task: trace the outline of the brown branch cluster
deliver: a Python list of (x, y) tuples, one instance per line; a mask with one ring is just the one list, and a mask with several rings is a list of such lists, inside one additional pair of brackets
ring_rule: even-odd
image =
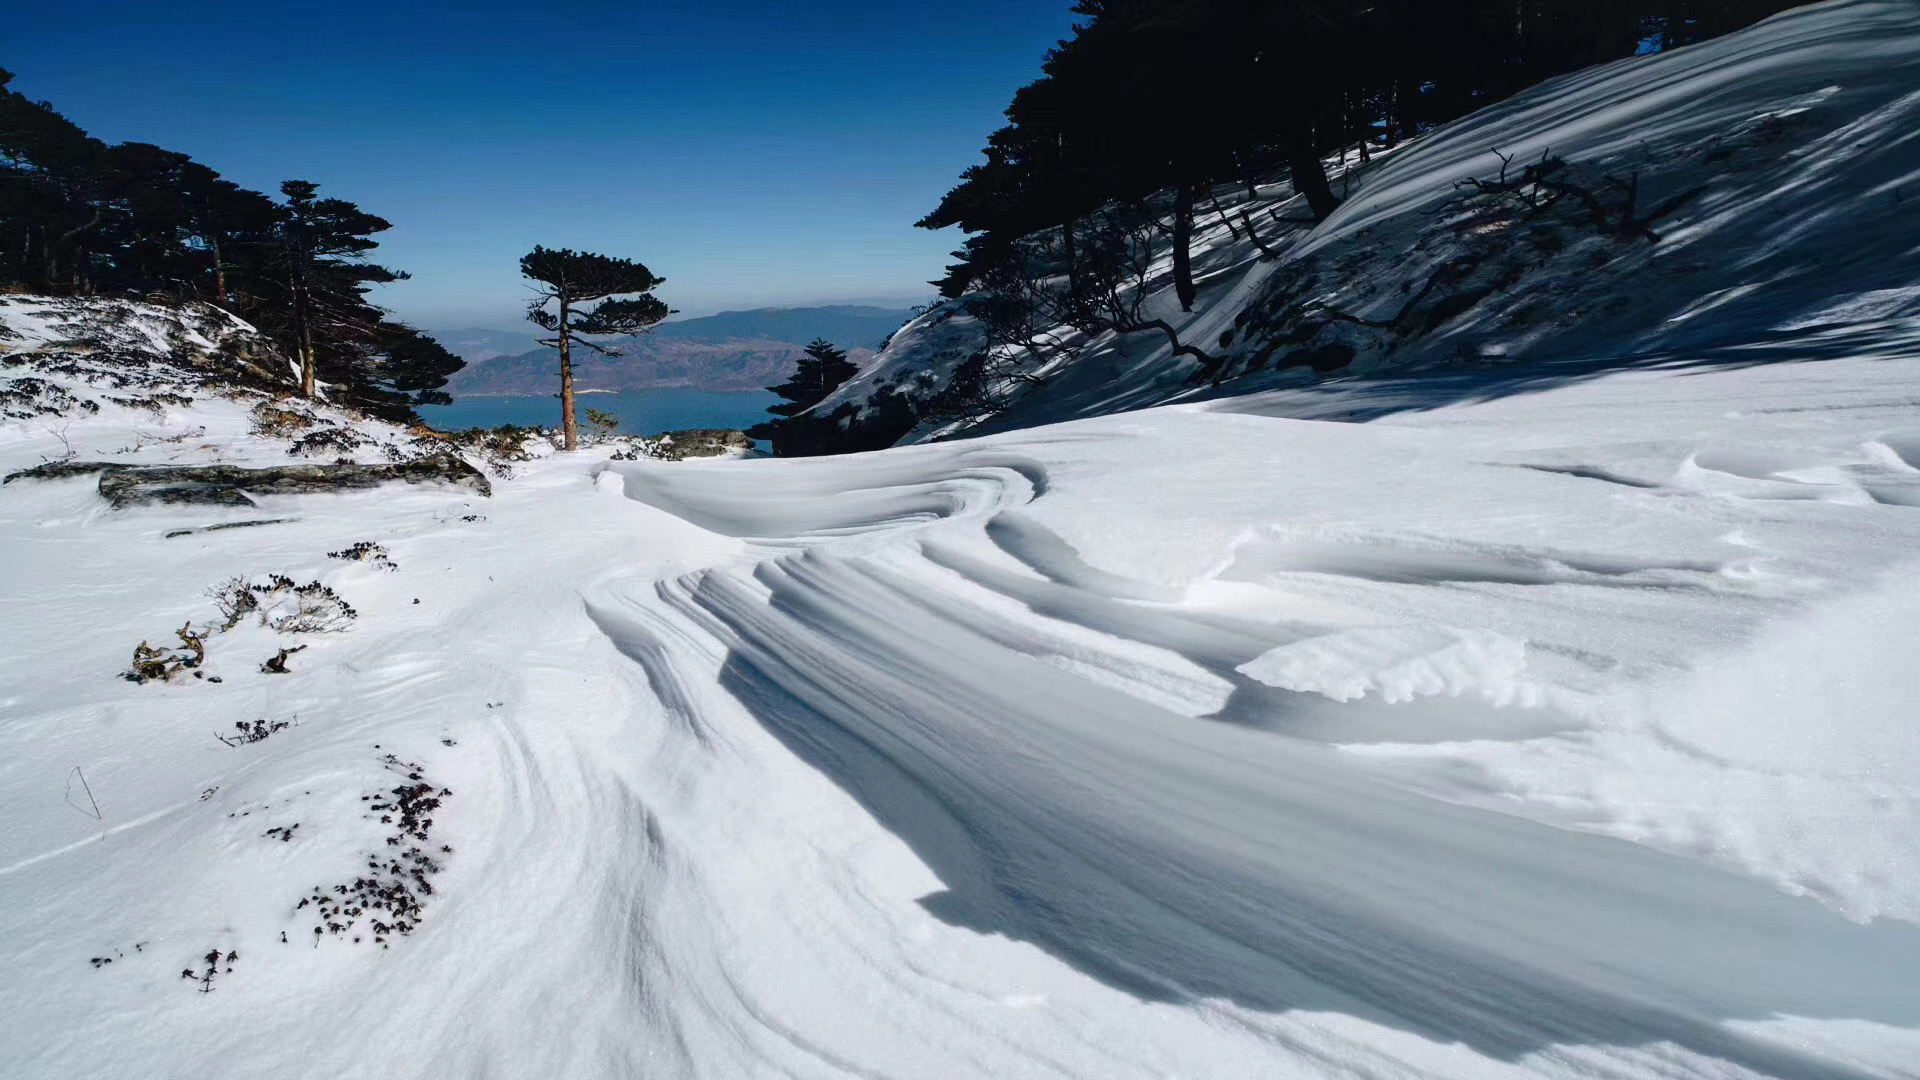
[(204, 664), (206, 656), (204, 641), (207, 633), (194, 633), (190, 620), (174, 632), (182, 644), (178, 647), (152, 647), (144, 640), (136, 646), (130, 668), (123, 677), (133, 682), (168, 681), (181, 672), (197, 669)]
[(1502, 164), (1498, 174), (1492, 180), (1470, 177), (1458, 182), (1455, 187), (1517, 203), (1525, 217), (1539, 217), (1566, 199), (1578, 204), (1581, 214), (1597, 233), (1622, 239), (1642, 239), (1655, 244), (1661, 239), (1652, 226), (1705, 193), (1706, 184), (1689, 187), (1644, 212), (1639, 209), (1639, 172), (1633, 171), (1624, 178), (1613, 175), (1603, 176), (1599, 188), (1587, 187), (1568, 178), (1569, 163), (1544, 149), (1539, 161), (1523, 166), (1517, 178), (1508, 179), (1514, 158), (1497, 150), (1492, 151)]
[(1201, 348), (1181, 340), (1177, 330), (1164, 319), (1147, 317), (1143, 306), (1161, 282), (1152, 276), (1156, 241), (1165, 228), (1143, 205), (1114, 205), (1074, 225), (1073, 243), (1048, 233), (1018, 241), (980, 276), (978, 292), (967, 300), (966, 311), (981, 323), (987, 345), (958, 364), (945, 387), (928, 402), (923, 415), (949, 419), (977, 420), (1004, 410), (1012, 401), (1011, 389), (1021, 384), (1040, 385), (1046, 380), (1033, 372), (1084, 343), (1106, 334), (1160, 333), (1166, 337), (1173, 355), (1194, 357), (1207, 373), (1219, 369), (1220, 361)]

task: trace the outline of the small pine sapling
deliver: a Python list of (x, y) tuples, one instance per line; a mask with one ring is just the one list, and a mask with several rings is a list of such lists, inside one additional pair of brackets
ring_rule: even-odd
[(224, 954), (216, 947), (200, 959), (205, 968), (197, 972), (191, 967), (182, 970), (182, 978), (199, 984), (199, 993), (210, 993), (217, 974), (231, 973), (233, 969), (232, 964), (238, 960), (237, 951), (229, 951)]
[(587, 414), (588, 421), (593, 428), (596, 441), (612, 437), (617, 431), (621, 422), (618, 416), (608, 411), (592, 408), (588, 408)]

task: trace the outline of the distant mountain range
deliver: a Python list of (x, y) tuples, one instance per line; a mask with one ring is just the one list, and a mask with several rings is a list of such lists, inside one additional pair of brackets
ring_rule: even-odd
[[(606, 359), (584, 349), (575, 351), (575, 377), (579, 389), (615, 390), (678, 387), (718, 390), (751, 390), (782, 382), (790, 375), (806, 344), (821, 337), (846, 350), (855, 363), (864, 363), (911, 314), (908, 310), (856, 305), (734, 311), (664, 323), (637, 338), (618, 338), (602, 342), (620, 350), (623, 355)], [(530, 326), (523, 331), (476, 327), (437, 332), (440, 342), (469, 362), (446, 387), (455, 397), (552, 393), (557, 382), (557, 352), (548, 348), (526, 348), (538, 330)]]

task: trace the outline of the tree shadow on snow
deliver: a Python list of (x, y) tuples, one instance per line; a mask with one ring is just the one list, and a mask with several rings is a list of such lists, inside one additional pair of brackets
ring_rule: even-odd
[(1920, 357), (1920, 319), (1910, 319), (1765, 332), (1735, 344), (1704, 345), (1637, 356), (1508, 363), (1473, 363), (1323, 381), (1239, 397), (1224, 393), (1194, 398), (1216, 411), (1309, 420), (1367, 422), (1401, 414), (1534, 394), (1634, 371), (1699, 374), (1785, 363), (1809, 363), (1839, 359), (1906, 360)]

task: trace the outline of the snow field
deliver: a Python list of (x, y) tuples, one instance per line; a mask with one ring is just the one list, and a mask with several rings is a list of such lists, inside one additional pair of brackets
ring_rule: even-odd
[[(1715, 193), (1638, 268), (1663, 330), (1598, 320), (1574, 359), (1315, 382), (1115, 413), (1189, 393), (1149, 351), (1106, 350), (1057, 375), (1050, 403), (1005, 422), (1088, 418), (837, 459), (660, 463), (561, 453), (518, 464), (490, 498), (448, 486), (256, 498), (256, 507), (107, 507), (86, 477), (0, 487), (0, 950), (0, 1077), (538, 1077), (1879, 1078), (1920, 1076), (1919, 682), (1909, 658), (1920, 601), (1920, 326), (1911, 307), (1913, 247), (1892, 198), (1912, 171), (1912, 5), (1820, 4), (1702, 47), (1567, 77), (1400, 149), (1363, 178), (1324, 242), (1398, 249), (1407, 215), (1483, 166), (1486, 144), (1602, 162), (1668, 143), (1781, 129), (1814, 133), (1751, 156), (1757, 203)], [(286, 463), (287, 441), (256, 436), (249, 402), (196, 391), (180, 402), (0, 422), (0, 471), (59, 456), (149, 462)], [(218, 622), (209, 587), (277, 574), (334, 588), (359, 614), (344, 634), (285, 635), (250, 619), (207, 638), (203, 676), (139, 685), (119, 679), (136, 644)], [(417, 845), (436, 863), (417, 928), (376, 943), (368, 925), (315, 936), (312, 898)], [(1206, 297), (1189, 329), (1211, 335), (1274, 273), (1201, 218)], [(229, 333), (128, 304), (108, 332), (115, 348), (207, 352)], [(0, 304), (11, 352), (73, 337), (18, 297)], [(420, 782), (442, 797), (422, 842), (393, 823), (394, 788)], [(896, 356), (931, 362), (933, 318), (898, 335)], [(406, 433), (356, 420), (367, 462)], [(360, 541), (382, 544), (396, 568), (328, 557)], [(258, 722), (289, 725), (237, 746), (216, 739)], [(259, 666), (293, 644), (286, 675)]]
[[(258, 508), (106, 508), (85, 479), (8, 484), (0, 509), (11, 564), (0, 874), (0, 935), (20, 972), (7, 1001), (9, 1075), (472, 1076), (1902, 1076), (1920, 1056), (1912, 760), (1915, 685), (1899, 661), (1916, 533), (1912, 364), (1872, 359), (1623, 373), (1358, 424), (1286, 419), (1291, 391), (832, 460), (648, 463), (563, 454), (524, 464), (490, 498), (435, 486), (258, 499)], [(302, 898), (355, 876), (391, 833), (362, 799), (399, 783), (387, 752), (451, 793), (433, 815), (432, 850), (448, 846), (417, 930), (384, 943), (313, 932)], [(257, 666), (293, 638), (250, 624), (208, 639), (207, 680), (136, 685), (116, 679), (134, 642), (213, 615), (208, 586), (273, 573), (326, 582), (360, 612), (351, 632), (313, 636), (281, 676)], [(159, 418), (206, 434), (141, 454), (275, 460), (238, 403), (209, 398)], [(83, 456), (104, 456), (156, 418), (113, 406), (67, 430)], [(239, 956), (204, 995), (180, 974), (214, 947)], [(10, 467), (59, 444), (25, 423), (11, 428)], [(293, 725), (237, 748), (212, 737), (261, 718)], [(384, 545), (397, 569), (326, 557), (361, 540)], [(98, 821), (65, 798), (75, 764), (102, 806)], [(178, 529), (260, 517), (280, 524), (173, 536)], [(1356, 401), (1400, 391), (1362, 381)]]

